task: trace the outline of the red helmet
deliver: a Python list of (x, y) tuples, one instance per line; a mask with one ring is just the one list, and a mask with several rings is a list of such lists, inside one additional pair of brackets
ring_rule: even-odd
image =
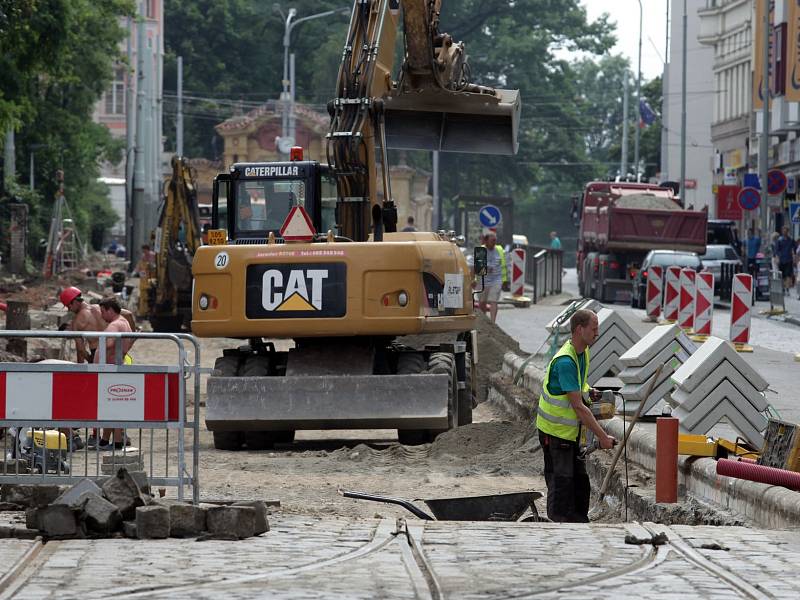
[(82, 295), (81, 290), (76, 287), (66, 287), (61, 293), (59, 298), (62, 304), (67, 308), (71, 302)]

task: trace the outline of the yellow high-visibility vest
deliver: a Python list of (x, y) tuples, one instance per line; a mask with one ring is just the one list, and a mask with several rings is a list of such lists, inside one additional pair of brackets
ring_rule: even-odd
[(590, 390), (587, 380), (589, 368), (589, 348), (585, 349), (585, 364), (582, 374), (579, 370), (579, 363), (577, 354), (570, 340), (567, 341), (549, 363), (544, 377), (542, 393), (539, 398), (536, 425), (539, 430), (552, 436), (571, 441), (577, 441), (579, 433), (579, 420), (575, 411), (572, 407), (567, 394), (551, 395), (548, 389), (551, 368), (557, 359), (563, 356), (567, 356), (571, 358), (575, 365), (582, 392)]

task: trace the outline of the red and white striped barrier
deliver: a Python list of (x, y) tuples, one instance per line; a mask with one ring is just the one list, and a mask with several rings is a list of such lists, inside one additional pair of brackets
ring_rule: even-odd
[(647, 273), (646, 304), (646, 310), (647, 316), (656, 321), (661, 313), (661, 305), (663, 285), (663, 267), (654, 265), (648, 268)]
[(734, 275), (732, 286), (732, 292), (730, 336), (730, 341), (737, 344), (746, 344), (749, 342), (751, 315), (753, 284), (752, 276), (748, 274), (738, 273)]
[(516, 248), (511, 251), (511, 278), (510, 291), (513, 296), (524, 296), (525, 267), (526, 261), (526, 251), (521, 248)]
[(664, 319), (670, 322), (674, 322), (678, 320), (680, 288), (680, 274), (681, 268), (677, 266), (670, 266), (666, 268), (664, 296)]
[(709, 272), (699, 272), (696, 277), (695, 313), (694, 322), (694, 331), (696, 335), (709, 336), (711, 332), (713, 313), (714, 279), (713, 274)]
[(694, 324), (696, 276), (696, 270), (689, 268), (682, 268), (680, 274), (680, 297), (679, 306), (678, 323), (681, 329), (688, 330), (693, 329)]
[(0, 373), (0, 420), (12, 420), (45, 422), (51, 421), (167, 422), (179, 420), (179, 377), (177, 373), (112, 373), (4, 371)]

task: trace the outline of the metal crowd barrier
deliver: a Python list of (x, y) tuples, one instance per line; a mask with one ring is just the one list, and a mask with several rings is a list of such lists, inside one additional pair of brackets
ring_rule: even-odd
[(734, 275), (743, 271), (742, 263), (729, 263), (723, 262), (720, 266), (720, 276), (717, 285), (717, 291), (721, 301), (730, 301), (731, 299), (733, 280)]
[(783, 277), (782, 272), (777, 270), (770, 271), (769, 289), (770, 313), (775, 314), (781, 314), (786, 312), (785, 307), (784, 292), (785, 294)]
[[(178, 499), (183, 500), (185, 486), (191, 487), (193, 502), (199, 502), (199, 453), (200, 347), (195, 337), (189, 334), (46, 331), (0, 331), (1, 338), (69, 338), (98, 339), (99, 363), (70, 363), (65, 361), (17, 362), (0, 362), (0, 428), (4, 428), (2, 467), (0, 471), (0, 483), (71, 484), (82, 478), (98, 480), (115, 474), (118, 468), (125, 467), (130, 471), (144, 470), (151, 486), (176, 486)], [(176, 346), (178, 360), (168, 365), (124, 364), (120, 343), (116, 344), (115, 364), (106, 364), (106, 342), (107, 338), (172, 341)], [(121, 440), (113, 439), (123, 448), (73, 450), (72, 430), (79, 430), (85, 443), (91, 428), (96, 428), (99, 441), (101, 429), (123, 429)], [(193, 376), (192, 422), (186, 420), (187, 394), (186, 380)], [(192, 433), (191, 460), (187, 462), (185, 436), (187, 429)], [(138, 452), (126, 449), (128, 433), (137, 430), (130, 442), (138, 442)], [(194, 346), (193, 363), (188, 363), (187, 342)], [(172, 448), (170, 443), (171, 431), (176, 439)], [(57, 434), (64, 431), (66, 442)]]
[(537, 246), (530, 245), (526, 247), (526, 262), (525, 282), (533, 287), (532, 302), (537, 303), (538, 299), (550, 295), (561, 293), (562, 289), (563, 269), (563, 251)]

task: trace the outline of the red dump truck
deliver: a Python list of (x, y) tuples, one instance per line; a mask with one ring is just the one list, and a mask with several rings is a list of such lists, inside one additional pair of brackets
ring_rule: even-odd
[(597, 181), (586, 184), (581, 199), (581, 216), (577, 255), (577, 269), (580, 294), (606, 302), (629, 301), (632, 293), (632, 283), (646, 254), (652, 249), (665, 249), (704, 253), (706, 245), (707, 211), (685, 210), (675, 197), (672, 189), (650, 184)]

